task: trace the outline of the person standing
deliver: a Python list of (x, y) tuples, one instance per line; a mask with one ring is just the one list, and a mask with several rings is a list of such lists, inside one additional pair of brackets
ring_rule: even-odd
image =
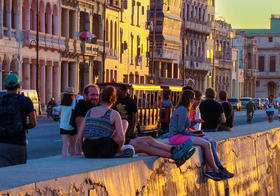
[(276, 106), (273, 95), (270, 95), (268, 99), (268, 101), (266, 105), (266, 113), (268, 118), (268, 122), (272, 122), (274, 117), (274, 107)]
[(170, 100), (170, 91), (163, 91), (163, 99), (161, 103), (160, 113), (160, 117), (161, 131), (164, 133), (168, 132), (169, 128), (170, 117), (171, 113), (172, 103)]
[(215, 102), (216, 94), (216, 93), (214, 89), (212, 88), (207, 88), (206, 91), (205, 96), (206, 94), (206, 100), (201, 103), (199, 107), (201, 113), (201, 117), (204, 121), (202, 124), (202, 129), (206, 132), (216, 132), (217, 130), (218, 123), (226, 123), (226, 119), (225, 114), (221, 105), (216, 100)]
[(254, 102), (253, 102), (251, 98), (250, 101), (246, 104), (247, 116), (247, 123), (250, 123), (253, 118), (254, 114), (255, 109), (256, 111), (256, 106)]
[(233, 124), (234, 120), (234, 113), (232, 105), (227, 101), (228, 97), (228, 93), (225, 91), (220, 91), (219, 94), (220, 103), (221, 103), (224, 113), (226, 117), (226, 122), (224, 123), (219, 123), (217, 129), (217, 130), (222, 131), (232, 131)]
[(36, 118), (33, 104), (30, 98), (18, 94), (19, 92), (20, 84), (18, 76), (16, 73), (10, 73), (5, 76), (4, 84), (7, 91), (7, 95), (4, 95), (0, 100), (0, 167), (2, 167), (20, 164), (25, 164), (27, 160), (26, 133), (28, 129), (33, 129), (36, 125)]
[(75, 95), (74, 88), (72, 87), (67, 87), (65, 91), (62, 96), (62, 99), (60, 107), (60, 112), (61, 116), (60, 121), (60, 132), (62, 139), (62, 157), (67, 157), (68, 155), (68, 150), (70, 147), (70, 152), (71, 156), (75, 155), (75, 135), (77, 134), (77, 130), (72, 126), (70, 124), (70, 120), (73, 108), (72, 103), (73, 105), (73, 100), (75, 99)]
[(114, 109), (120, 113), (121, 117), (123, 120), (127, 120), (128, 124), (128, 128), (126, 133), (126, 137), (134, 138), (136, 136), (135, 127), (136, 123), (137, 107), (133, 99), (128, 96), (127, 95), (128, 88), (127, 87), (125, 84), (120, 84), (117, 93), (117, 101), (114, 106), (113, 109)]

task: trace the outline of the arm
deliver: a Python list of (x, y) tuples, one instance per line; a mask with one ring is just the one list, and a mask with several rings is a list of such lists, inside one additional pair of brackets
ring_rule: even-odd
[(226, 123), (226, 119), (224, 111), (222, 114), (221, 112), (221, 116), (220, 119), (221, 117), (221, 122), (224, 123)]
[(188, 118), (188, 113), (186, 108), (185, 107), (181, 107), (180, 110), (178, 117), (178, 133), (184, 133), (185, 129), (191, 127), (191, 123)]
[(29, 118), (29, 123), (25, 126), (27, 126), (27, 129), (31, 129), (35, 127), (36, 125), (36, 118), (34, 110), (33, 112), (30, 112), (27, 116), (28, 120)]
[(124, 132), (122, 124), (122, 121), (120, 115), (117, 111), (113, 110), (111, 116), (111, 120), (112, 122), (115, 126), (115, 131), (112, 137), (114, 141), (118, 144), (119, 148), (119, 150), (121, 149), (124, 144), (125, 140), (124, 136)]
[(83, 119), (79, 127), (78, 128), (78, 132), (76, 140), (76, 144), (77, 142), (80, 146), (81, 145), (79, 141), (81, 141), (83, 137), (84, 130), (85, 126), (85, 119)]

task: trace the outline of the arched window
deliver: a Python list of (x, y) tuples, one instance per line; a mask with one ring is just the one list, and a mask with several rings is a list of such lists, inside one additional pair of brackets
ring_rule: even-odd
[(105, 40), (108, 41), (108, 36), (109, 26), (107, 18), (106, 20), (105, 33)]
[(113, 23), (111, 20), (110, 25), (110, 48), (113, 48)]
[(52, 34), (54, 35), (58, 35), (58, 19), (57, 15), (58, 17), (58, 12), (57, 7), (55, 4), (53, 7), (52, 22)]
[(44, 2), (41, 0), (39, 6), (39, 31), (44, 33), (45, 31), (45, 9)]
[(30, 28), (29, 23), (30, 19), (29, 15), (30, 11), (29, 4), (28, 0), (24, 0), (22, 10), (22, 29), (25, 30), (29, 30)]
[(51, 7), (50, 3), (47, 3), (45, 17), (45, 32), (49, 34), (53, 33), (52, 32), (52, 28), (51, 30), (52, 26), (52, 18), (51, 11)]
[[(117, 22), (115, 22), (115, 26), (114, 37), (114, 49), (117, 50), (117, 31), (118, 33), (117, 28)], [(116, 52), (113, 54), (115, 55), (118, 53)]]
[(36, 30), (36, 17), (37, 9), (36, 9), (37, 7), (36, 0), (32, 0), (32, 2), (30, 10), (30, 29), (34, 31)]

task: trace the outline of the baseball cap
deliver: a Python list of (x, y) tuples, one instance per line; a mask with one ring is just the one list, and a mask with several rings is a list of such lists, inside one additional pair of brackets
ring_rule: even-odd
[(5, 76), (5, 82), (4, 80), (5, 84), (5, 87), (16, 87), (20, 82), (17, 74), (15, 73), (10, 73)]

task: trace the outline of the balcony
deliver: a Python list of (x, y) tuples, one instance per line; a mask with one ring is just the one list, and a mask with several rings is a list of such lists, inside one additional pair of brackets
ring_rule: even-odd
[[(176, 60), (180, 59), (180, 55), (181, 55), (180, 51), (169, 50), (163, 49), (159, 48), (161, 49), (157, 49), (154, 54), (154, 58), (157, 59), (165, 59)], [(151, 58), (152, 54), (150, 51), (150, 56)]]
[[(60, 38), (59, 36), (48, 34), (43, 33), (39, 33), (39, 47), (56, 50), (65, 50), (65, 38)], [(36, 44), (36, 32), (31, 30), (32, 31), (27, 30), (29, 31), (23, 31), (24, 40), (23, 41), (23, 45), (31, 47), (34, 46), (35, 48)]]
[(204, 70), (206, 71), (210, 69), (210, 64), (206, 62), (193, 62), (188, 60), (186, 61), (185, 62), (185, 68), (188, 69), (201, 70), (205, 71)]
[(247, 69), (246, 72), (246, 77), (257, 77), (258, 73), (258, 70), (254, 69)]
[(200, 23), (189, 21), (185, 21), (185, 28), (186, 30), (190, 30), (198, 32), (204, 33), (208, 35), (210, 34), (211, 30), (211, 28), (209, 24), (207, 23), (200, 24)]

